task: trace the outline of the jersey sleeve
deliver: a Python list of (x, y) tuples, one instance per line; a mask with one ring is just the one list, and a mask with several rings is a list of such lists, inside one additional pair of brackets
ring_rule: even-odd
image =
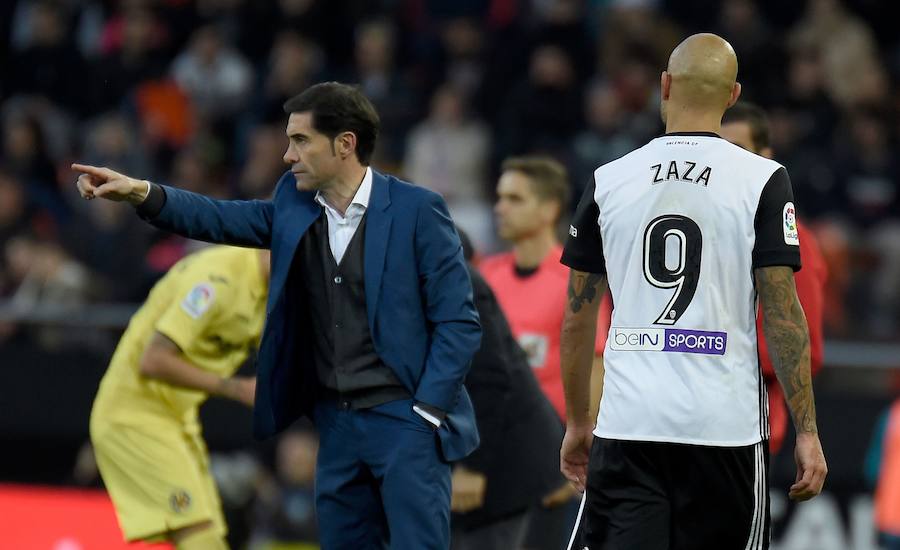
[(185, 282), (181, 284), (176, 294), (175, 298), (155, 323), (154, 328), (174, 342), (182, 350), (186, 350), (216, 324), (227, 299), (222, 294), (223, 286), (212, 283), (207, 276), (185, 276)]
[(591, 273), (606, 274), (606, 269), (599, 223), (599, 208), (594, 198), (595, 183), (593, 182), (586, 188), (577, 207), (569, 228), (569, 233), (560, 262), (575, 270)]
[(785, 167), (779, 167), (772, 175), (761, 193), (754, 223), (756, 238), (752, 259), (754, 268), (773, 266), (787, 266), (798, 272), (801, 266), (800, 249), (796, 211), (793, 201), (793, 195), (790, 180)]

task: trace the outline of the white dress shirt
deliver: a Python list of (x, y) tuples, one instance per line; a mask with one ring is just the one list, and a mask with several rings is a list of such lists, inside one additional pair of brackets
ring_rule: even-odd
[[(371, 168), (367, 167), (365, 175), (345, 214), (341, 213), (327, 202), (321, 192), (317, 192), (315, 199), (325, 210), (330, 248), (335, 262), (339, 264), (359, 226), (367, 209), (371, 194), (373, 177)], [(441, 419), (414, 404), (413, 408), (415, 412), (437, 427), (441, 425)]]
[(325, 208), (330, 248), (335, 262), (339, 264), (349, 244), (356, 232), (367, 209), (371, 193), (373, 176), (371, 168), (367, 167), (365, 175), (346, 212), (342, 214), (328, 203), (320, 191), (316, 193), (315, 200)]

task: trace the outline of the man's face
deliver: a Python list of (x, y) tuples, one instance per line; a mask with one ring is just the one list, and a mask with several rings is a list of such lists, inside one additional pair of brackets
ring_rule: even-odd
[(726, 140), (747, 150), (767, 158), (771, 158), (771, 149), (768, 147), (758, 148), (755, 143), (752, 134), (752, 129), (749, 123), (741, 121), (742, 122), (731, 122), (722, 124), (720, 134)]
[(533, 190), (530, 178), (521, 172), (510, 170), (503, 173), (500, 178), (497, 187), (498, 200), (494, 208), (500, 237), (505, 240), (514, 241), (531, 236), (555, 222), (557, 206), (553, 201), (542, 201)]
[(291, 113), (287, 124), (286, 131), (289, 141), (287, 149), (283, 156), (284, 162), (290, 166), (295, 178), (297, 189), (303, 191), (319, 190), (328, 187), (338, 171), (341, 162), (335, 151), (333, 140), (313, 128), (312, 112)]

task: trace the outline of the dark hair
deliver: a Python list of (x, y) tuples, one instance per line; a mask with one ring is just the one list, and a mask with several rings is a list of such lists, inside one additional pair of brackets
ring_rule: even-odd
[(527, 176), (531, 182), (531, 187), (535, 194), (543, 201), (550, 200), (556, 202), (560, 205), (560, 214), (564, 211), (568, 205), (570, 192), (567, 171), (563, 165), (550, 157), (542, 156), (523, 156), (521, 157), (512, 157), (505, 160), (502, 165), (502, 172), (513, 171), (519, 172)]
[(742, 101), (734, 105), (725, 112), (722, 120), (722, 124), (733, 123), (746, 123), (749, 125), (754, 148), (758, 151), (764, 148), (770, 147), (770, 134), (768, 118), (764, 110), (755, 104)]
[(357, 138), (356, 156), (362, 165), (369, 165), (374, 150), (380, 123), (378, 115), (373, 105), (357, 87), (337, 82), (325, 82), (311, 86), (301, 93), (284, 102), (283, 108), (286, 113), (310, 112), (312, 116), (312, 127), (332, 140), (343, 132), (352, 132)]

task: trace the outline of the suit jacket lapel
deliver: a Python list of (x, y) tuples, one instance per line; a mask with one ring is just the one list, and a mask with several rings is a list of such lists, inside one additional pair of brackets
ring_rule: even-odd
[(373, 170), (373, 176), (372, 189), (366, 215), (366, 228), (364, 252), (364, 266), (365, 288), (368, 317), (370, 328), (374, 328), (375, 310), (377, 305), (381, 287), (385, 259), (392, 218), (387, 210), (390, 203), (390, 184), (386, 177)]
[[(280, 249), (284, 250), (276, 261), (273, 255), (273, 267), (269, 302), (271, 310), (280, 295), (288, 276), (299, 241), (312, 224), (321, 214), (321, 206), (314, 201), (314, 192), (300, 192), (295, 194), (290, 198), (283, 214), (286, 219), (283, 231), (274, 235), (283, 242), (278, 243)], [(274, 265), (278, 260), (278, 266)]]

